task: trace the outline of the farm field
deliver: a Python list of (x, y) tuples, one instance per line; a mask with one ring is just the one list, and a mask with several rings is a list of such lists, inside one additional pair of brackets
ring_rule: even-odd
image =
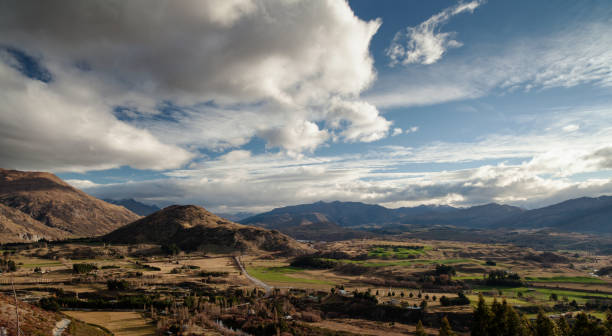
[(142, 317), (140, 313), (136, 312), (122, 312), (100, 311), (64, 311), (63, 313), (69, 316), (88, 323), (99, 325), (107, 329), (117, 336), (140, 336), (155, 335), (155, 327), (146, 319)]

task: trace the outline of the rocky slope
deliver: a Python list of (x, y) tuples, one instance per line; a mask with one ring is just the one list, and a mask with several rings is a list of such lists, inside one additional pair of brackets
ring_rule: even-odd
[(16, 209), (48, 227), (63, 231), (72, 236), (91, 236), (104, 234), (133, 221), (141, 217), (121, 206), (113, 205), (93, 197), (71, 186), (53, 174), (42, 172), (28, 172), (0, 169), (0, 204)]
[(46, 226), (20, 211), (1, 204), (0, 205), (0, 243), (37, 241), (43, 238), (50, 240), (54, 240), (67, 238), (70, 234), (68, 232)]
[(219, 217), (198, 206), (190, 205), (173, 205), (118, 229), (106, 235), (102, 239), (115, 243), (142, 243), (175, 244), (184, 251), (202, 250), (206, 251), (225, 252), (237, 251), (248, 252), (266, 251), (294, 255), (310, 252), (310, 248), (277, 231), (238, 224)]

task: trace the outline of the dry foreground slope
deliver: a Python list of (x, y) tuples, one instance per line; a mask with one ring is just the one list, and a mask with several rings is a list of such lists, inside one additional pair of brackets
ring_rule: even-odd
[[(54, 229), (52, 233), (47, 230), (41, 230), (40, 235), (48, 239), (61, 238), (63, 231), (66, 236), (90, 236), (104, 234), (133, 221), (141, 217), (123, 207), (110, 204), (89, 195), (71, 186), (51, 173), (39, 172), (28, 172), (0, 169), (0, 204), (15, 209), (46, 226)], [(15, 216), (5, 214), (2, 220), (10, 226), (18, 223), (11, 219), (12, 224), (7, 219)], [(29, 223), (30, 231), (35, 230), (36, 224)]]
[(249, 252), (258, 251), (279, 252), (289, 255), (293, 255), (311, 252), (310, 248), (277, 231), (243, 225), (235, 223), (217, 216), (200, 207), (192, 205), (173, 205), (118, 229), (105, 236), (104, 239), (115, 243), (141, 243), (176, 244), (181, 250), (188, 251), (202, 250), (212, 252), (229, 252), (238, 251)]

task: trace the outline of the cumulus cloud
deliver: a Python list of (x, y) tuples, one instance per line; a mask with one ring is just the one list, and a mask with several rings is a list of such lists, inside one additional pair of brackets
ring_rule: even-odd
[(276, 2), (263, 0), (201, 1), (192, 0), (168, 3), (163, 1), (87, 1), (69, 0), (54, 4), (45, 2), (35, 5), (21, 1), (4, 2), (0, 15), (0, 44), (36, 55), (56, 78), (53, 83), (80, 82), (97, 95), (91, 98), (111, 108), (120, 106), (122, 123), (148, 129), (152, 136), (166, 143), (187, 148), (202, 147), (220, 149), (242, 146), (256, 135), (263, 135), (269, 146), (293, 152), (312, 150), (326, 141), (331, 130), (319, 129), (316, 124), (336, 123), (339, 114), (329, 109), (329, 102), (358, 107), (368, 112), (342, 114), (339, 132), (345, 141), (373, 141), (386, 135), (389, 122), (372, 106), (360, 101), (359, 94), (371, 85), (376, 76), (368, 45), (381, 24), (380, 20), (364, 21), (356, 17), (346, 2), (333, 0)]
[(178, 147), (162, 143), (146, 130), (136, 128), (114, 118), (109, 107), (104, 104), (95, 93), (77, 83), (59, 81), (48, 83), (25, 77), (15, 69), (0, 61), (0, 143), (0, 160), (5, 168), (64, 171), (82, 171), (94, 169), (106, 169), (127, 165), (142, 169), (165, 169), (178, 168), (193, 157), (191, 153)]
[(305, 150), (312, 151), (327, 140), (329, 136), (328, 132), (324, 130), (320, 130), (318, 126), (312, 122), (304, 120), (298, 120), (287, 126), (263, 130), (258, 135), (266, 140), (270, 147), (283, 147), (292, 154), (298, 154)]
[(482, 0), (477, 0), (466, 3), (460, 2), (456, 5), (445, 9), (415, 27), (408, 27), (403, 31), (397, 32), (386, 52), (391, 61), (389, 65), (393, 66), (397, 64), (407, 65), (412, 63), (433, 64), (440, 60), (447, 49), (461, 47), (462, 43), (454, 39), (456, 32), (440, 32), (440, 27), (447, 23), (454, 16), (466, 12), (471, 13), (485, 1)]
[[(391, 122), (380, 116), (375, 106), (362, 101), (350, 101), (334, 99), (331, 104), (330, 111), (329, 123), (333, 128), (340, 129), (345, 128), (340, 132), (341, 137), (350, 142), (354, 142), (358, 141), (365, 142), (371, 142), (386, 137), (390, 126)], [(342, 127), (343, 121), (348, 121), (348, 127)]]

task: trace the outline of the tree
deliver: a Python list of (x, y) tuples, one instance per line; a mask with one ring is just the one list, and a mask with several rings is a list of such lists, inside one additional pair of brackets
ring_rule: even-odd
[(427, 336), (427, 334), (425, 331), (422, 323), (420, 319), (417, 324), (415, 332), (415, 336)]
[(606, 313), (606, 321), (604, 322), (604, 326), (605, 326), (609, 335), (612, 335), (612, 313), (609, 309)]
[(439, 336), (454, 336), (457, 335), (453, 332), (449, 322), (445, 315), (441, 320), (441, 324), (439, 332)]
[(422, 311), (425, 311), (427, 307), (427, 303), (424, 299), (422, 302), (421, 300), (420, 307)]
[(570, 327), (566, 320), (564, 316), (561, 316), (557, 322), (557, 327), (560, 336), (569, 336), (570, 334)]
[(9, 272), (13, 272), (17, 270), (17, 268), (16, 264), (13, 260), (9, 260), (8, 263), (8, 268)]
[(550, 296), (550, 300), (553, 301), (558, 301), (558, 295), (555, 293), (551, 293)]
[(558, 334), (556, 326), (550, 318), (545, 315), (543, 311), (540, 311), (535, 322), (534, 336), (558, 336)]
[(586, 313), (583, 312), (578, 315), (570, 333), (570, 336), (603, 336), (607, 334), (605, 326), (600, 324), (596, 321), (590, 320)]
[(174, 243), (173, 243), (166, 245), (167, 244), (162, 245), (161, 248), (162, 252), (167, 255), (177, 255), (180, 251), (179, 247)]
[(491, 310), (492, 318), (489, 322), (488, 333), (490, 335), (496, 335), (496, 336), (500, 335), (507, 330), (506, 308), (507, 306), (505, 303), (501, 304), (495, 298), (491, 306)]
[[(471, 334), (473, 336), (489, 336), (488, 330), (492, 319), (492, 314), (487, 306), (483, 296), (480, 293), (479, 297), (479, 301), (476, 310), (474, 311), (474, 315), (472, 323)], [(489, 335), (492, 336), (497, 336), (495, 335)]]
[(504, 301), (505, 312), (506, 328), (502, 335), (507, 336), (528, 336), (529, 334), (527, 329), (528, 325), (528, 322), (524, 322), (519, 315), (514, 309), (513, 307), (509, 305)]

